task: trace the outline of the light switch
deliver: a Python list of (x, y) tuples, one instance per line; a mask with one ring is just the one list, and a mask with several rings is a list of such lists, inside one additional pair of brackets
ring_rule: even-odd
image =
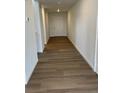
[(30, 18), (28, 17), (26, 17), (26, 21), (29, 22), (30, 20)]

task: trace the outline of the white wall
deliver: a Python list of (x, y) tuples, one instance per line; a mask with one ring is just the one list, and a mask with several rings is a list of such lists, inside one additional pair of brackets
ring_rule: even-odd
[[(25, 15), (26, 19), (25, 24), (25, 83), (27, 83), (30, 78), (31, 75), (34, 69), (36, 64), (37, 64), (38, 60), (37, 57), (37, 53), (36, 40), (35, 29), (34, 14), (32, 2), (32, 0), (26, 0), (25, 5), (26, 5), (25, 8)], [(29, 22), (28, 20), (27, 18), (29, 18)]]
[(49, 34), (48, 25), (48, 12), (45, 12), (45, 17), (46, 29), (46, 40), (48, 43), (49, 38)]
[(41, 52), (42, 53), (44, 49), (44, 35), (42, 23), (43, 20), (41, 14), (39, 2), (35, 0), (33, 0), (34, 13), (35, 21), (35, 26), (36, 30), (35, 31), (36, 35), (37, 47), (37, 52)]
[(78, 50), (86, 60), (93, 69), (94, 69), (95, 57), (95, 50), (96, 34), (96, 28), (97, 12), (97, 0), (80, 0), (69, 10), (68, 15), (68, 36), (69, 38)]
[(48, 17), (47, 12), (45, 12), (44, 6), (41, 6), (41, 11), (42, 23), (44, 34), (44, 44), (47, 44), (49, 38), (48, 27), (47, 22), (48, 24), (47, 19), (47, 15)]
[(95, 57), (94, 66), (94, 70), (97, 74), (98, 72), (98, 32), (96, 32), (96, 36), (95, 49)]
[(67, 13), (65, 12), (58, 12), (60, 13), (55, 12), (51, 12), (48, 14), (49, 24), (49, 32), (51, 37), (58, 36), (67, 36)]

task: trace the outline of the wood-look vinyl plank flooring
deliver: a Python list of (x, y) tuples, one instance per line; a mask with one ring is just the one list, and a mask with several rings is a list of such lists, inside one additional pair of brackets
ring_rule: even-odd
[(31, 78), (28, 83), (25, 87), (25, 92), (28, 93), (97, 93), (98, 85), (98, 79), (96, 73), (92, 71), (92, 70), (88, 64), (75, 48), (72, 44), (68, 39), (67, 37), (51, 37), (48, 42), (44, 51), (44, 53), (38, 55), (39, 59), (39, 61), (33, 73)]

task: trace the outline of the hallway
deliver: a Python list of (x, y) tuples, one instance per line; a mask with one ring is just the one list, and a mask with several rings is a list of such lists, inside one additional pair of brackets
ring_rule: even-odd
[(43, 54), (39, 54), (39, 61), (34, 71), (30, 80), (26, 86), (26, 93), (97, 93), (97, 76), (95, 72), (94, 73), (90, 67), (79, 53), (74, 47), (67, 37), (51, 37), (48, 42), (48, 44), (47, 44)]

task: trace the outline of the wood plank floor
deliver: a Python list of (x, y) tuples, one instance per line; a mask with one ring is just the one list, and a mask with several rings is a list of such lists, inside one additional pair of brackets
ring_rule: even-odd
[(52, 39), (51, 37), (45, 49), (43, 54), (39, 54), (39, 61), (35, 69), (29, 82), (26, 86), (25, 89), (26, 93), (97, 93), (98, 86), (97, 81), (98, 81), (96, 73), (95, 74), (83, 58), (74, 47), (70, 41), (65, 37), (53, 37)]

